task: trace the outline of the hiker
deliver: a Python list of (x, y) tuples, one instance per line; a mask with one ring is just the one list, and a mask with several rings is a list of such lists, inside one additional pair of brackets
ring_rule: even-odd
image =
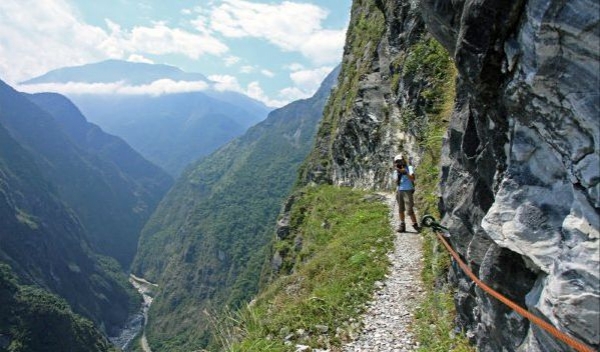
[(399, 210), (400, 225), (397, 232), (406, 232), (405, 217), (405, 209), (413, 223), (413, 227), (415, 231), (420, 232), (420, 228), (416, 219), (414, 211), (414, 193), (415, 187), (414, 183), (415, 177), (413, 166), (408, 164), (402, 153), (394, 156), (394, 165), (397, 177), (397, 184), (396, 199), (398, 204)]

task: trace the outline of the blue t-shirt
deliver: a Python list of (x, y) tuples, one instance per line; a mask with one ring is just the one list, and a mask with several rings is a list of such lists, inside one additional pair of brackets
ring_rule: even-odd
[(397, 171), (396, 170), (397, 176), (398, 177), (400, 177), (400, 181), (398, 184), (397, 190), (401, 191), (405, 191), (414, 190), (414, 185), (412, 181), (408, 176), (409, 175), (414, 175), (414, 168), (410, 165), (408, 165), (407, 168), (408, 174), (401, 174)]

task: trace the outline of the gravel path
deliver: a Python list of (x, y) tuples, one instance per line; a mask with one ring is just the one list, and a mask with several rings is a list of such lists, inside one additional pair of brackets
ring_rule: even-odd
[(377, 289), (365, 315), (363, 319), (363, 328), (355, 341), (347, 343), (341, 351), (350, 352), (360, 351), (387, 352), (415, 351), (419, 346), (414, 335), (409, 328), (414, 316), (414, 312), (423, 294), (422, 282), (420, 276), (422, 265), (422, 237), (414, 231), (409, 221), (407, 225), (407, 230), (412, 232), (401, 233), (395, 232), (399, 224), (397, 207), (393, 194), (386, 194), (390, 208), (390, 221), (391, 229), (395, 235), (395, 248), (393, 252), (388, 254), (392, 264), (389, 272), (384, 281), (376, 283)]

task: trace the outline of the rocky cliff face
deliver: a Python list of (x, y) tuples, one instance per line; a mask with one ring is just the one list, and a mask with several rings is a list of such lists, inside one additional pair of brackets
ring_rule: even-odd
[[(410, 151), (411, 155), (418, 156), (415, 151), (417, 135), (404, 132), (427, 118), (422, 112), (427, 104), (424, 98), (419, 99), (419, 92), (426, 84), (423, 78), (403, 69), (409, 48), (417, 43), (422, 38), (425, 28), (418, 11), (417, 4), (411, 2), (362, 0), (353, 2), (350, 25), (347, 34), (341, 77), (337, 88), (325, 111), (315, 147), (307, 161), (303, 179), (308, 182), (325, 182), (365, 188), (375, 187), (380, 188), (390, 187), (389, 180), (392, 157), (402, 151)], [(419, 111), (420, 122), (406, 121), (407, 112), (415, 110)]]
[[(457, 103), (445, 144), (442, 187), (446, 223), (454, 233), (453, 244), (485, 281), (495, 282), (498, 290), (545, 318), (558, 328), (597, 348), (600, 338), (598, 317), (600, 313), (599, 256), (600, 173), (599, 124), (599, 4), (592, 1), (533, 0), (500, 3), (495, 1), (443, 1), (427, 0), (422, 2), (424, 18), (433, 33), (454, 56), (459, 73)], [(501, 350), (507, 346), (520, 351), (567, 350), (564, 346), (467, 283), (459, 271), (455, 276), (460, 284), (458, 303), (462, 323), (468, 327), (482, 350)]]
[[(355, 0), (353, 6), (339, 87), (326, 110), (315, 148), (308, 159), (303, 175), (305, 182), (323, 182), (369, 188), (385, 188), (388, 184), (389, 160), (397, 151), (409, 152), (419, 165), (422, 130), (429, 123), (431, 94), (426, 94), (428, 85), (410, 70), (410, 53), (429, 32), (441, 42), (454, 58), (458, 73), (455, 105), (442, 152), (442, 206), (444, 222), (453, 232), (452, 243), (480, 278), (508, 297), (551, 322), (556, 327), (597, 348), (600, 340), (598, 317), (600, 313), (599, 254), (600, 172), (599, 137), (599, 4), (591, 1), (523, 0), (514, 2), (425, 0), (418, 2), (391, 0)], [(452, 279), (458, 284), (457, 303), (460, 324), (481, 350), (554, 351), (568, 348), (478, 289), (460, 272), (453, 272)]]

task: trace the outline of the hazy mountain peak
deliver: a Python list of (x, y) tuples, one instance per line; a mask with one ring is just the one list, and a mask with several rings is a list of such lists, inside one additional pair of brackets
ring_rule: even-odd
[(133, 85), (148, 84), (160, 79), (170, 79), (176, 81), (209, 81), (203, 74), (186, 72), (174, 66), (162, 64), (154, 64), (133, 62), (111, 59), (105, 61), (77, 66), (66, 67), (53, 70), (45, 74), (20, 83), (23, 84), (58, 83), (76, 82), (85, 83), (101, 83), (122, 82)]

